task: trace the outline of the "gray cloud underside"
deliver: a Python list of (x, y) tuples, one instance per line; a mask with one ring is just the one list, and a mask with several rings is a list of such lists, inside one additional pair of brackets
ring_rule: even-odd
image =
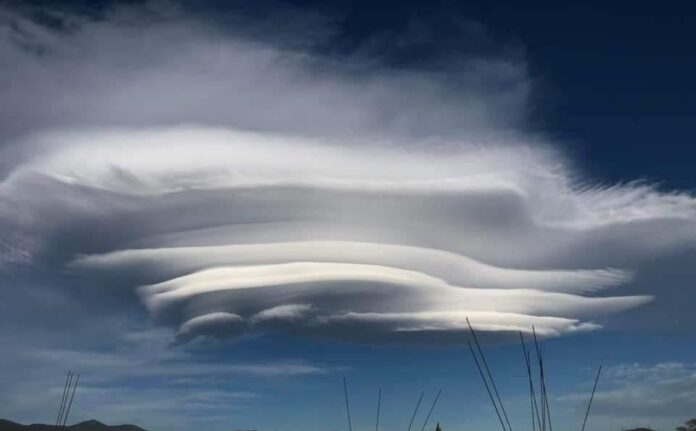
[[(112, 21), (79, 23), (79, 31), (58, 35), (17, 17), (2, 27), (0, 89), (6, 95), (0, 108), (2, 130), (0, 204), (0, 274), (20, 290), (29, 269), (42, 277), (47, 289), (67, 296), (87, 308), (113, 302), (130, 309), (142, 304), (157, 322), (173, 327), (181, 343), (200, 336), (235, 337), (276, 331), (370, 342), (461, 343), (467, 316), (481, 330), (497, 336), (535, 326), (542, 335), (552, 336), (599, 328), (609, 315), (641, 305), (660, 293), (658, 288), (631, 297), (629, 288), (640, 262), (693, 246), (696, 237), (696, 200), (688, 194), (659, 192), (648, 185), (588, 186), (559, 153), (522, 130), (529, 85), (524, 64), (506, 59), (470, 59), (455, 82), (432, 73), (398, 72), (360, 65), (356, 74), (331, 61), (221, 33), (184, 20), (141, 22), (127, 14)], [(41, 48), (41, 56), (25, 49), (29, 42)], [(611, 297), (603, 293), (609, 287), (620, 289)]]

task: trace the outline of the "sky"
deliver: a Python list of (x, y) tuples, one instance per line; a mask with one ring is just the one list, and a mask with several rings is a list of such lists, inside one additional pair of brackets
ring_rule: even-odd
[[(523, 5), (502, 2), (212, 1), (10, 1), (0, 5), (0, 369), (0, 417), (24, 423), (54, 423), (67, 369), (82, 375), (69, 422), (94, 418), (107, 423), (134, 423), (150, 430), (348, 430), (342, 381), (346, 378), (354, 430), (374, 429), (378, 389), (382, 388), (381, 430), (406, 429), (421, 391), (425, 407), (443, 390), (428, 427), (493, 430), (500, 427), (467, 347), (469, 320), (478, 333), (514, 429), (530, 429), (528, 382), (518, 333), (540, 336), (554, 427), (580, 427), (597, 368), (604, 367), (586, 429), (600, 431), (645, 426), (668, 431), (692, 417), (696, 398), (696, 269), (696, 176), (694, 172), (696, 61), (689, 50), (696, 33), (696, 9), (679, 3), (659, 5), (533, 2)], [(414, 422), (420, 428), (427, 412), (424, 406)]]

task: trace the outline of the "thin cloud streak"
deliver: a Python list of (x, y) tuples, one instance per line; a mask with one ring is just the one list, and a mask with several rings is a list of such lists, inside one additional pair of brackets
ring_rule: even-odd
[[(696, 396), (696, 364), (680, 362), (663, 362), (661, 363), (629, 363), (616, 365), (608, 368), (595, 396), (595, 402), (592, 407), (594, 416), (607, 426), (620, 424), (624, 427), (655, 426), (676, 426), (692, 415)], [(576, 411), (580, 411), (587, 398), (587, 393), (569, 393), (557, 399)]]

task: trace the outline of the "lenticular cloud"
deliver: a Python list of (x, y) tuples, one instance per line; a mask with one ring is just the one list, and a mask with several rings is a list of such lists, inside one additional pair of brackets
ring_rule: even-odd
[(608, 296), (602, 291), (631, 281), (631, 261), (692, 240), (696, 204), (689, 196), (665, 195), (641, 185), (592, 190), (575, 185), (559, 159), (548, 151), (510, 146), (451, 146), (438, 153), (399, 149), (388, 145), (354, 145), (232, 130), (181, 127), (145, 130), (106, 130), (43, 134), (33, 140), (42, 150), (16, 166), (0, 186), (3, 199), (2, 220), (23, 238), (13, 246), (34, 261), (55, 266), (108, 295), (120, 290), (133, 291), (157, 322), (175, 327), (179, 343), (198, 337), (239, 337), (272, 331), (380, 343), (460, 343), (468, 316), (478, 329), (498, 335), (535, 328), (540, 335), (553, 336), (594, 329), (610, 314), (635, 307), (651, 299), (644, 296)]
[(352, 56), (352, 67), (341, 69), (341, 63), (275, 41), (272, 33), (263, 41), (179, 17), (156, 17), (129, 9), (97, 21), (60, 15), (72, 31), (60, 31), (0, 9), (0, 58), (8, 59), (0, 70), (0, 173), (0, 282), (15, 304), (43, 304), (43, 313), (63, 312), (52, 300), (67, 297), (82, 310), (146, 310), (156, 323), (173, 327), (179, 343), (200, 337), (235, 338), (275, 332), (377, 343), (459, 343), (467, 327), (466, 318), (495, 340), (534, 327), (540, 335), (555, 336), (600, 328), (612, 314), (642, 305), (652, 297), (631, 295), (631, 283), (640, 262), (695, 243), (696, 200), (689, 195), (664, 193), (642, 184), (590, 187), (551, 146), (530, 145), (524, 122), (530, 83), (520, 58), (459, 58), (453, 71), (392, 70)]

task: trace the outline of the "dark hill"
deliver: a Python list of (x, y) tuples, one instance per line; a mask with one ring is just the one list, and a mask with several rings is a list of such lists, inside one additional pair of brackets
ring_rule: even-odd
[[(66, 427), (66, 431), (147, 431), (142, 428), (132, 425), (107, 425), (95, 420), (90, 420), (72, 425)], [(52, 425), (39, 424), (23, 425), (11, 421), (0, 419), (0, 431), (54, 431), (54, 426)]]

